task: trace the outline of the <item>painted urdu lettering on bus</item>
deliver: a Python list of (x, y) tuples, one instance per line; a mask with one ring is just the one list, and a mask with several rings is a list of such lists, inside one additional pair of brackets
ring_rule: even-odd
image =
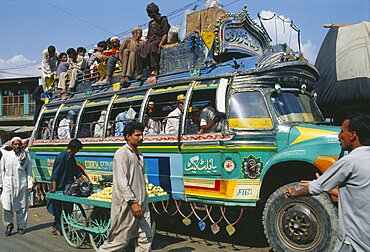
[(101, 161), (89, 160), (85, 160), (84, 163), (85, 168), (88, 169), (96, 169), (111, 170), (112, 168), (112, 161)]

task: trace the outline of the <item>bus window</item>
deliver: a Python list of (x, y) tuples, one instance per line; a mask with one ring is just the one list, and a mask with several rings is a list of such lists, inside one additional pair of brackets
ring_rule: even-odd
[(144, 97), (144, 93), (141, 95), (129, 95), (125, 94), (117, 97), (114, 102), (108, 119), (107, 136), (123, 137), (123, 131), (126, 124), (131, 121), (138, 121), (139, 113), (142, 101)]
[(162, 122), (163, 118), (159, 116), (158, 109), (157, 110), (158, 106), (154, 101), (149, 101), (146, 107), (145, 114), (143, 120), (143, 124), (145, 125), (144, 134), (145, 135), (151, 135), (160, 134), (160, 133), (162, 129)]
[[(184, 89), (183, 91), (171, 92), (164, 93), (160, 92), (154, 92), (149, 98), (149, 102), (146, 109), (146, 114), (144, 117), (144, 122), (146, 129), (144, 133), (149, 134), (164, 134), (177, 135), (180, 125), (182, 114), (183, 113), (186, 90)], [(149, 118), (156, 122), (157, 126), (160, 126), (160, 130), (156, 130), (150, 129)], [(156, 110), (151, 114), (149, 114), (148, 108), (150, 104), (154, 104)], [(185, 86), (187, 89), (188, 85)]]
[(51, 140), (52, 138), (52, 128), (54, 120), (56, 113), (57, 109), (56, 107), (53, 111), (47, 110), (45, 111), (41, 117), (37, 131), (36, 138), (37, 139)]
[(272, 120), (269, 114), (267, 106), (262, 93), (258, 91), (250, 91), (248, 92), (241, 92), (235, 93), (230, 97), (229, 102), (229, 117), (228, 121), (230, 129), (271, 129), (273, 125)]
[[(213, 133), (220, 132), (222, 128), (222, 118), (216, 110), (215, 101), (216, 90), (217, 84), (213, 84), (213, 82), (209, 83), (201, 83), (196, 85), (193, 91), (191, 99), (186, 122), (185, 127), (185, 134), (194, 134)], [(204, 88), (197, 88), (198, 86)]]
[(75, 133), (76, 125), (76, 120), (79, 112), (82, 105), (82, 102), (77, 102), (79, 103), (70, 104), (63, 106), (59, 113), (55, 123), (54, 132), (55, 135), (57, 139), (69, 139), (74, 137), (76, 132)]
[(100, 106), (90, 106), (92, 107), (86, 106), (84, 109), (79, 122), (78, 132), (77, 137), (80, 138), (90, 138), (88, 137), (100, 138), (105, 137), (104, 130), (104, 125), (107, 112), (107, 105), (102, 105)]

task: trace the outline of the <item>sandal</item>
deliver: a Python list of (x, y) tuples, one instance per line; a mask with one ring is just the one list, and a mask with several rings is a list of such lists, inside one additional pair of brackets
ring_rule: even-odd
[(59, 230), (54, 227), (52, 227), (52, 232), (51, 230), (52, 235), (59, 236), (61, 236), (61, 234)]
[(8, 223), (5, 233), (6, 236), (10, 236), (14, 227), (13, 223), (10, 223), (9, 225)]

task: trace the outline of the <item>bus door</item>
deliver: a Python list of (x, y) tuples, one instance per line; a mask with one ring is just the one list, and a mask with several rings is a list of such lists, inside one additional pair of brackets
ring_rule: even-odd
[(232, 191), (232, 200), (245, 201), (249, 200), (254, 201), (259, 198), (259, 191), (261, 184), (260, 178), (266, 163), (277, 151), (276, 138), (276, 130), (274, 130), (274, 125), (271, 112), (269, 110), (263, 90), (259, 89), (234, 88), (230, 90), (227, 99), (226, 109), (227, 121), (227, 134), (233, 135), (232, 139), (223, 142), (224, 150), (228, 150), (223, 157), (223, 174), (225, 178), (236, 180), (235, 188)]

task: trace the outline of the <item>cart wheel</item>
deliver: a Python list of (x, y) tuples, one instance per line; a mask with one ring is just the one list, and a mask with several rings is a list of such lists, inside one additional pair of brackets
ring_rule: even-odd
[(94, 229), (96, 231), (94, 232), (89, 232), (89, 238), (92, 246), (95, 251), (97, 251), (99, 247), (103, 244), (107, 237), (111, 222), (110, 218), (110, 214), (108, 209), (95, 207), (93, 211), (89, 220), (89, 227)]
[(87, 226), (86, 213), (80, 204), (74, 204), (70, 207), (65, 204), (63, 204), (62, 216), (61, 220), (62, 232), (65, 239), (70, 246), (75, 248), (79, 248), (84, 243), (86, 236), (86, 231), (82, 228)]

